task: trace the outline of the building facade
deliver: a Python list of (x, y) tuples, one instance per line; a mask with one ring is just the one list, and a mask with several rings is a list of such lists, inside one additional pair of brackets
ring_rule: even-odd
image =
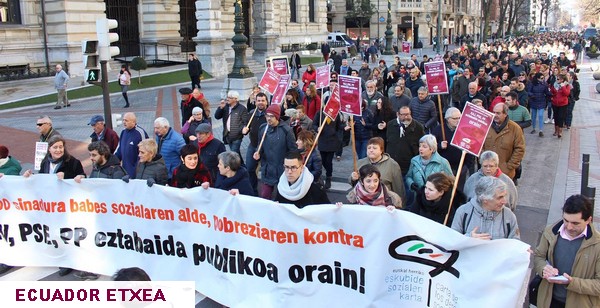
[(261, 61), (266, 56), (281, 53), (281, 46), (288, 44), (304, 44), (326, 40), (327, 0), (205, 0), (200, 1), (188, 0), (0, 0), (0, 53), (2, 57), (2, 66), (16, 67), (28, 64), (32, 67), (52, 67), (57, 63), (68, 61), (71, 75), (83, 74), (81, 41), (96, 39), (95, 20), (101, 18), (115, 19), (120, 23), (116, 31), (120, 35), (117, 44), (122, 52), (116, 59), (129, 60), (137, 55), (148, 59), (186, 61), (187, 54), (196, 52), (203, 64), (203, 68), (214, 76), (219, 77), (226, 75), (233, 62), (234, 8), (235, 1), (241, 3), (244, 19), (244, 34), (249, 38), (247, 55)]

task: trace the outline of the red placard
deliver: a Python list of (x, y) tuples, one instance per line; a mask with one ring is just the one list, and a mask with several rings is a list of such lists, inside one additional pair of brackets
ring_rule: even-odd
[(280, 78), (272, 98), (271, 103), (272, 104), (281, 104), (285, 98), (285, 95), (289, 87), (289, 86), (291, 79), (291, 75), (287, 74), (283, 75), (280, 75)]
[(280, 76), (280, 74), (279, 74), (272, 69), (272, 67), (268, 67), (264, 74), (263, 75), (259, 83), (259, 87), (268, 92), (271, 94), (275, 92), (276, 89), (279, 82)]
[(339, 89), (340, 87), (334, 85), (330, 98), (324, 109), (324, 113), (328, 116), (333, 120), (335, 120), (340, 110), (341, 105), (340, 104), (340, 98)]
[(330, 84), (330, 72), (331, 68), (330, 65), (324, 65), (326, 66), (318, 67), (316, 70), (316, 87), (317, 89), (321, 89), (329, 86)]
[(361, 104), (361, 83), (362, 79), (359, 77), (339, 75), (338, 77), (339, 91), (341, 111), (348, 114), (360, 116), (362, 115)]
[(425, 71), (428, 90), (430, 94), (449, 94), (448, 85), (446, 71), (445, 63), (442, 61), (438, 62), (429, 62), (424, 64)]
[(471, 103), (467, 102), (458, 125), (451, 141), (451, 144), (476, 156), (479, 156), (490, 127), (493, 121), (494, 114)]
[(271, 65), (274, 71), (281, 75), (288, 74), (289, 74), (289, 70), (288, 59), (287, 57), (272, 57), (271, 59), (270, 57), (271, 63)]
[(411, 45), (410, 42), (406, 41), (403, 41), (402, 44), (402, 52), (406, 53), (410, 53), (410, 49)]

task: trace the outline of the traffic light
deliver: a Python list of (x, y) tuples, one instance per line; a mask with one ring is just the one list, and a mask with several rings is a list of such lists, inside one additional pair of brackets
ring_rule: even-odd
[(101, 61), (108, 61), (114, 56), (120, 54), (120, 50), (119, 47), (111, 46), (111, 43), (119, 41), (119, 35), (116, 33), (111, 33), (110, 30), (118, 27), (118, 23), (117, 20), (111, 19), (103, 18), (96, 20), (96, 29), (99, 45), (99, 55)]
[(94, 82), (100, 80), (100, 68), (98, 47), (99, 43), (97, 40), (82, 40), (82, 50), (83, 58), (84, 74), (86, 81), (90, 82)]

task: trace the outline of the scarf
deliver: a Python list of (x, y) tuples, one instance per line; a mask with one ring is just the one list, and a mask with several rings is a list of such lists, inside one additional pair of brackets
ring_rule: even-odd
[(211, 135), (205, 140), (207, 141), (200, 143), (200, 142), (198, 143), (199, 149), (201, 149), (207, 145), (208, 143), (214, 139), (214, 135), (213, 134), (209, 134)]
[(284, 172), (280, 177), (279, 182), (277, 186), (278, 193), (284, 198), (291, 201), (297, 201), (303, 198), (308, 192), (313, 182), (314, 178), (306, 166), (304, 165), (302, 173), (296, 182), (290, 185)]
[(356, 185), (354, 189), (356, 196), (356, 200), (358, 204), (377, 206), (387, 206), (386, 202), (387, 188), (381, 182), (378, 188), (374, 193), (367, 192), (360, 180)]
[(508, 124), (509, 118), (507, 117), (505, 121), (501, 124), (499, 125), (495, 122), (496, 121), (492, 122), (492, 127), (495, 131), (496, 133), (500, 133), (506, 126)]

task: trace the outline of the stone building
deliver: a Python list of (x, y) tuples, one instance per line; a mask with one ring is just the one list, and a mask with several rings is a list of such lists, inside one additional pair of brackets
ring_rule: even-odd
[[(16, 67), (28, 64), (34, 67), (52, 67), (57, 63), (68, 61), (71, 75), (83, 74), (81, 41), (96, 39), (95, 20), (104, 17), (118, 20), (117, 34), (121, 37), (116, 45), (120, 47), (121, 53), (117, 58), (129, 60), (135, 56), (142, 56), (148, 61), (186, 61), (188, 53), (197, 52), (205, 70), (218, 77), (226, 75), (233, 62), (232, 38), (234, 34), (234, 0), (8, 0), (0, 0), (0, 54), (2, 66)], [(244, 16), (245, 34), (249, 39), (248, 55), (260, 62), (268, 55), (281, 53), (281, 46), (288, 44), (305, 44), (325, 40), (327, 32), (327, 11), (326, 0), (235, 0), (241, 2)]]

